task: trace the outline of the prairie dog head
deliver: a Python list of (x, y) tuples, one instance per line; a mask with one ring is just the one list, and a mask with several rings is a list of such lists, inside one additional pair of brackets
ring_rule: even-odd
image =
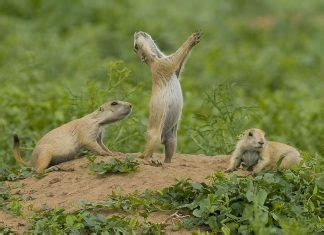
[(155, 43), (150, 35), (144, 32), (140, 31), (141, 32), (135, 32), (134, 35), (134, 50), (143, 62), (150, 63), (156, 58), (160, 58), (164, 56)]
[(261, 151), (266, 145), (265, 132), (262, 130), (256, 128), (253, 128), (245, 130), (241, 138), (240, 142), (240, 146), (246, 150), (259, 151)]
[(98, 121), (100, 125), (104, 125), (121, 120), (128, 116), (131, 112), (132, 110), (132, 106), (130, 103), (122, 101), (117, 100), (113, 100), (105, 103), (100, 106), (94, 113), (95, 113), (95, 118), (99, 120)]

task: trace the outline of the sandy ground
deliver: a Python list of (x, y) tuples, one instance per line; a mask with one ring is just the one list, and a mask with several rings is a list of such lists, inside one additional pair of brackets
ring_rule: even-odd
[[(88, 160), (83, 158), (60, 164), (59, 167), (71, 171), (58, 171), (50, 172), (46, 177), (39, 179), (32, 177), (23, 180), (12, 182), (6, 182), (6, 187), (13, 188), (14, 185), (21, 184), (22, 186), (17, 189), (12, 189), (11, 192), (18, 195), (22, 198), (24, 217), (28, 217), (29, 212), (26, 208), (31, 205), (35, 208), (40, 208), (44, 206), (65, 208), (69, 211), (80, 208), (80, 200), (97, 201), (105, 199), (107, 195), (114, 191), (120, 193), (128, 193), (136, 190), (141, 191), (148, 189), (162, 189), (175, 183), (176, 179), (187, 178), (200, 182), (206, 181), (206, 177), (216, 170), (225, 170), (229, 161), (229, 156), (224, 155), (211, 157), (200, 155), (178, 154), (172, 158), (172, 163), (161, 167), (157, 167), (149, 165), (144, 161), (139, 158), (140, 166), (138, 171), (133, 173), (121, 175), (110, 175), (102, 177), (89, 174), (87, 167), (88, 165)], [(25, 219), (13, 216), (1, 210), (0, 211), (0, 226), (6, 225), (14, 227), (19, 233), (23, 232), (28, 224)], [(156, 159), (163, 160), (164, 156), (160, 154), (155, 154)], [(108, 160), (108, 157), (97, 157), (96, 161), (104, 160)], [(161, 215), (161, 222), (169, 215)], [(121, 154), (116, 157), (124, 157), (125, 155)], [(140, 154), (130, 154), (137, 157)]]

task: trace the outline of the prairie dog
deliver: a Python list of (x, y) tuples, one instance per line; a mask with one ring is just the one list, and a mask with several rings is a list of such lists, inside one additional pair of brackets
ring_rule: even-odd
[(43, 136), (36, 145), (33, 151), (31, 160), (28, 164), (21, 158), (19, 147), (19, 139), (17, 135), (14, 136), (14, 156), (16, 161), (24, 165), (34, 167), (39, 172), (44, 171), (49, 166), (74, 159), (82, 147), (101, 155), (111, 155), (112, 153), (102, 142), (102, 138), (104, 127), (109, 124), (120, 120), (126, 117), (130, 114), (132, 107), (130, 103), (121, 101), (112, 101), (103, 104), (95, 111), (79, 119), (74, 120), (54, 129)]
[(176, 149), (178, 124), (181, 116), (183, 105), (183, 97), (179, 78), (187, 58), (193, 46), (200, 42), (200, 33), (197, 32), (192, 34), (181, 46), (176, 52), (168, 56), (164, 55), (155, 43), (150, 35), (144, 32), (135, 32), (134, 37), (134, 50), (143, 62), (147, 63), (150, 66), (152, 74), (152, 93), (150, 101), (149, 116), (146, 146), (145, 150), (141, 157), (144, 158), (152, 158), (155, 148), (158, 143), (162, 143), (165, 147), (165, 163), (171, 163), (171, 159)]
[(230, 172), (236, 170), (240, 165), (243, 161), (247, 165), (248, 169), (253, 167), (253, 173), (257, 173), (261, 171), (266, 168), (274, 168), (279, 160), (283, 159), (279, 167), (282, 169), (289, 168), (299, 163), (301, 159), (299, 152), (293, 147), (279, 142), (267, 141), (265, 137), (265, 132), (259, 129), (254, 128), (245, 130), (241, 138), (238, 142), (234, 151), (231, 158), (229, 168), (225, 171)]

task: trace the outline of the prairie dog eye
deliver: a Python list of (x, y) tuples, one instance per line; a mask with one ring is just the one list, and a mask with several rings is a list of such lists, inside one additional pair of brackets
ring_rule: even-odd
[(252, 132), (251, 132), (249, 132), (249, 136), (251, 136), (252, 138), (253, 134)]
[(101, 105), (101, 107), (99, 107), (99, 111), (104, 111), (104, 109)]
[(138, 45), (136, 43), (134, 47), (136, 51), (137, 49), (138, 51)]
[(119, 104), (115, 101), (110, 104), (113, 106), (117, 105)]

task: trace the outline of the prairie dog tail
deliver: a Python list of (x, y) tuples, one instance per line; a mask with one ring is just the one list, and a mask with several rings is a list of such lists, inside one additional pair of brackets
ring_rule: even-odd
[(13, 143), (14, 149), (13, 147), (14, 152), (14, 156), (17, 162), (23, 165), (28, 166), (30, 165), (22, 159), (21, 156), (21, 155), (19, 147), (20, 143), (18, 135), (15, 134), (13, 137)]

